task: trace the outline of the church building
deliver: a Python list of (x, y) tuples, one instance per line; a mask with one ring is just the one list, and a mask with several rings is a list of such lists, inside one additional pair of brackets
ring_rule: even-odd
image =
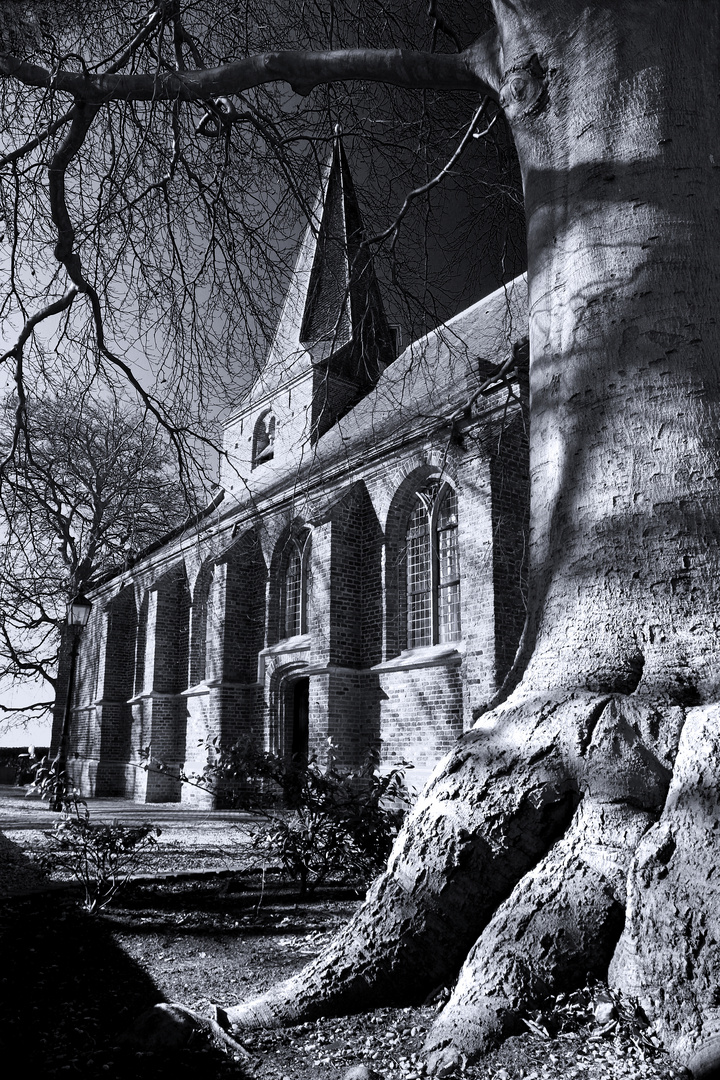
[[(81, 635), (69, 717), (67, 768), (84, 794), (148, 801), (207, 802), (210, 796), (173, 778), (172, 771), (201, 772), (210, 738), (229, 745), (243, 739), (280, 754), (326, 757), (329, 745), (339, 767), (358, 767), (371, 747), (380, 746), (382, 763), (411, 763), (417, 787), (497, 691), (512, 662), (524, 623), (528, 504), (526, 280), (517, 278), (398, 353), (398, 338), (385, 315), (381, 290), (362, 242), (361, 214), (341, 141), (337, 136), (310, 227), (301, 241), (294, 273), (264, 367), (225, 430), (219, 493), (205, 512), (110, 575), (90, 594), (92, 617)], [(52, 752), (60, 745), (68, 663), (61, 665)], [(142, 769), (141, 747), (169, 768), (167, 772)]]

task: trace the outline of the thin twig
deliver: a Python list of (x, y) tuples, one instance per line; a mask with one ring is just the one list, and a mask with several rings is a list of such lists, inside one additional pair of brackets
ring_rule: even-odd
[[(365, 241), (366, 244), (377, 244), (392, 236), (391, 249), (395, 246), (398, 234), (399, 226), (415, 200), (438, 185), (452, 168), (475, 133), (475, 128), (490, 100), (489, 96), (485, 96), (475, 113), (465, 134), (450, 158), (439, 172), (425, 184), (408, 193), (400, 210), (393, 223), (384, 230)], [(481, 134), (486, 134), (494, 124), (497, 118), (493, 117), (486, 130)]]

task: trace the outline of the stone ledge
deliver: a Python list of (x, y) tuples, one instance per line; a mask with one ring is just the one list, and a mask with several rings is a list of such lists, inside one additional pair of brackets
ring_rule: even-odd
[(311, 638), (310, 634), (304, 634), (284, 639), (277, 643), (261, 650), (258, 655), (262, 657), (266, 657), (291, 652), (296, 652), (309, 651), (311, 648)]
[(405, 650), (398, 656), (375, 665), (370, 670), (374, 672), (395, 671), (438, 666), (453, 666), (458, 664), (462, 661), (464, 652), (464, 642), (436, 645), (413, 649)]

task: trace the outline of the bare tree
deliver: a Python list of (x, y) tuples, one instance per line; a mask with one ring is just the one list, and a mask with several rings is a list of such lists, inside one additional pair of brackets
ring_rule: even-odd
[[(302, 97), (275, 80), (231, 91), (171, 88), (167, 78), (214, 83), (228, 58), (268, 47), (311, 48), (321, 40), (342, 46), (367, 35), (408, 47), (433, 37), (401, 4), (393, 14), (375, 0), (358, 9), (277, 3), (270, 28), (265, 4), (213, 0), (208, 4), (137, 0), (124, 4), (28, 4), (20, 0), (3, 6), (5, 48), (0, 81), (6, 152), (0, 156), (0, 208), (9, 241), (6, 266), (11, 283), (0, 308), (12, 344), (2, 359), (14, 367), (21, 405), (24, 383), (47, 362), (48, 344), (129, 379), (148, 407), (179, 431), (178, 451), (192, 421), (187, 404), (195, 405), (195, 432), (208, 406), (233, 406), (272, 337), (274, 312), (285, 291), (300, 231), (310, 218), (321, 169), (327, 159), (335, 125), (341, 124), (363, 187), (368, 231), (382, 234), (400, 210), (408, 192), (429, 182), (452, 157), (477, 106), (476, 95), (421, 94), (388, 92), (378, 83), (363, 100), (339, 82)], [(498, 284), (514, 233), (507, 219), (519, 190), (511, 179), (501, 191), (490, 180), (511, 154), (497, 124), (490, 140), (470, 139), (461, 162), (404, 215), (402, 230), (373, 245), (389, 305), (412, 334), (428, 329), (477, 295), (477, 282), (493, 270)], [(432, 231), (458, 235), (453, 256), (432, 239)], [(89, 84), (109, 78), (119, 80), (110, 94), (96, 94)], [(88, 84), (82, 94), (64, 86), (66, 76)], [(482, 236), (498, 237), (502, 250), (490, 251)], [(41, 353), (37, 333), (39, 320), (47, 340)], [(126, 78), (144, 84), (126, 93)]]
[[(64, 53), (50, 64), (10, 53), (0, 58), (0, 71), (20, 103), (16, 124), (47, 148), (53, 228), (33, 229), (34, 244), (55, 234), (62, 273), (43, 289), (69, 309), (80, 299), (95, 312), (112, 297), (88, 281), (89, 264), (100, 266), (98, 238), (115, 219), (95, 212), (100, 192), (112, 191), (129, 216), (142, 186), (152, 185), (174, 213), (166, 172), (184, 170), (187, 192), (199, 189), (183, 158), (189, 129), (218, 135), (211, 161), (241, 126), (247, 155), (277, 139), (266, 123), (316, 87), (350, 85), (357, 96), (385, 83), (424, 94), (470, 92), (494, 102), (510, 123), (522, 170), (528, 237), (531, 373), (531, 555), (529, 616), (516, 664), (496, 703), (438, 767), (381, 876), (351, 924), (300, 977), (226, 1015), (234, 1030), (403, 1001), (457, 978), (456, 988), (428, 1038), (429, 1069), (447, 1068), (462, 1052), (479, 1053), (512, 1030), (524, 1008), (595, 970), (637, 996), (676, 1056), (704, 1076), (720, 1065), (717, 994), (720, 931), (717, 877), (720, 737), (717, 696), (720, 545), (719, 303), (718, 72), (720, 9), (706, 0), (493, 0), (494, 24), (473, 40), (456, 30), (459, 50), (438, 19), (425, 50), (400, 36), (391, 12), (367, 5), (327, 5), (325, 23), (273, 34), (249, 6), (238, 8), (234, 46), (220, 55), (209, 46), (204, 5), (153, 4), (124, 52), (108, 50), (99, 64)], [(98, 162), (107, 163), (117, 123), (125, 134), (140, 124), (139, 151), (113, 184), (100, 164), (94, 183), (76, 184), (89, 139)], [(95, 231), (72, 227), (85, 199)], [(151, 146), (158, 162), (167, 146), (164, 169), (148, 167)], [(93, 314), (101, 350), (103, 320)]]
[[(187, 519), (196, 507), (196, 492), (177, 479), (175, 456), (157, 422), (141, 410), (124, 404), (112, 395), (93, 397), (72, 383), (59, 392), (29, 398), (26, 417), (28, 437), (7, 464), (0, 494), (1, 527), (4, 540), (0, 587), (0, 682), (5, 688), (30, 683), (39, 684), (52, 694), (56, 680), (58, 652), (67, 601), (78, 593), (84, 594), (109, 570), (127, 565), (141, 550)], [(21, 707), (1, 706), (5, 726), (48, 711), (53, 701), (33, 701)], [(14, 403), (10, 401), (5, 411), (7, 442), (11, 441), (14, 428)]]

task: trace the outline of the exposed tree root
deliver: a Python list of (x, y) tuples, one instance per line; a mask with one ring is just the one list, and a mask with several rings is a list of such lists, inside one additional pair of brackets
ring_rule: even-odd
[[(439, 766), (396, 845), (385, 874), (374, 884), (363, 907), (320, 957), (292, 979), (255, 1000), (226, 1010), (228, 1022), (235, 1032), (262, 1026), (280, 1026), (331, 1014), (420, 1001), (437, 985), (453, 981), (468, 953), (499, 905), (507, 900), (515, 886), (543, 859), (566, 829), (583, 794), (604, 815), (619, 819), (605, 848), (621, 847), (623, 869), (639, 834), (647, 825), (664, 800), (669, 773), (621, 714), (615, 698), (580, 693), (563, 699), (515, 697), (484, 719)], [(573, 833), (556, 857), (559, 871), (571, 877), (557, 903), (577, 904), (576, 919), (590, 924), (582, 943), (596, 945), (600, 927), (612, 922), (611, 952), (621, 928), (619, 908), (603, 884), (598, 899), (593, 894), (605, 871), (593, 867), (596, 855), (583, 856), (581, 836)], [(582, 875), (595, 876), (583, 902), (577, 885)], [(637, 811), (610, 812), (609, 803), (631, 802)], [(527, 882), (527, 912), (538, 903), (532, 882)], [(579, 816), (577, 829), (587, 830), (588, 811)], [(587, 971), (587, 961), (578, 957), (577, 962)], [(625, 828), (626, 840), (616, 839)]]
[(720, 706), (714, 705), (691, 710), (683, 730), (668, 798), (660, 819), (639, 844), (629, 875), (626, 927), (610, 966), (610, 984), (638, 998), (649, 1017), (654, 1020), (667, 1049), (698, 1078), (720, 1077), (720, 786)]
[[(387, 869), (370, 890), (365, 904), (322, 955), (295, 977), (254, 1001), (226, 1010), (233, 1030), (289, 1024), (327, 1015), (423, 1000), (433, 988), (453, 980), (469, 949), (499, 902), (507, 897), (518, 880), (540, 859), (568, 824), (577, 803), (577, 793), (564, 765), (557, 725), (536, 723), (535, 732), (519, 730), (516, 715), (510, 712), (504, 722), (490, 732), (471, 732), (438, 768), (396, 844)], [(544, 701), (541, 713), (552, 717), (559, 703)]]
[(604, 977), (615, 944), (623, 928), (626, 878), (633, 849), (652, 821), (651, 814), (623, 805), (604, 804), (590, 798), (584, 800), (566, 834), (537, 866), (520, 881), (508, 899), (500, 906), (467, 958), (449, 1002), (427, 1038), (429, 1073), (442, 1072), (463, 1054), (471, 1058), (489, 1050), (507, 1036), (523, 1031), (521, 1014), (563, 988), (582, 985), (588, 972)]
[(609, 967), (613, 984), (640, 998), (672, 1051), (701, 1077), (715, 1076), (720, 1057), (720, 825), (716, 817), (720, 790), (720, 706), (693, 710), (683, 730), (670, 795), (666, 798), (684, 710), (617, 694), (532, 698), (518, 693), (478, 723), (439, 766), (397, 842), (387, 868), (352, 921), (314, 962), (297, 976), (255, 1000), (228, 1009), (219, 1019), (234, 1034), (250, 1028), (290, 1025), (317, 1017), (422, 1001), (433, 988), (459, 979), (450, 1000), (428, 1037), (429, 1071), (441, 1072), (460, 1055), (482, 1053), (516, 1029), (522, 1012), (551, 994), (583, 983), (588, 972), (604, 977)]
[(187, 1007), (177, 1004), (160, 1003), (150, 1008), (137, 1019), (132, 1027), (119, 1040), (122, 1045), (137, 1046), (147, 1050), (175, 1050), (204, 1043), (231, 1054), (238, 1063), (241, 1075), (254, 1078), (257, 1061), (220, 1026), (215, 1019), (203, 1017)]

